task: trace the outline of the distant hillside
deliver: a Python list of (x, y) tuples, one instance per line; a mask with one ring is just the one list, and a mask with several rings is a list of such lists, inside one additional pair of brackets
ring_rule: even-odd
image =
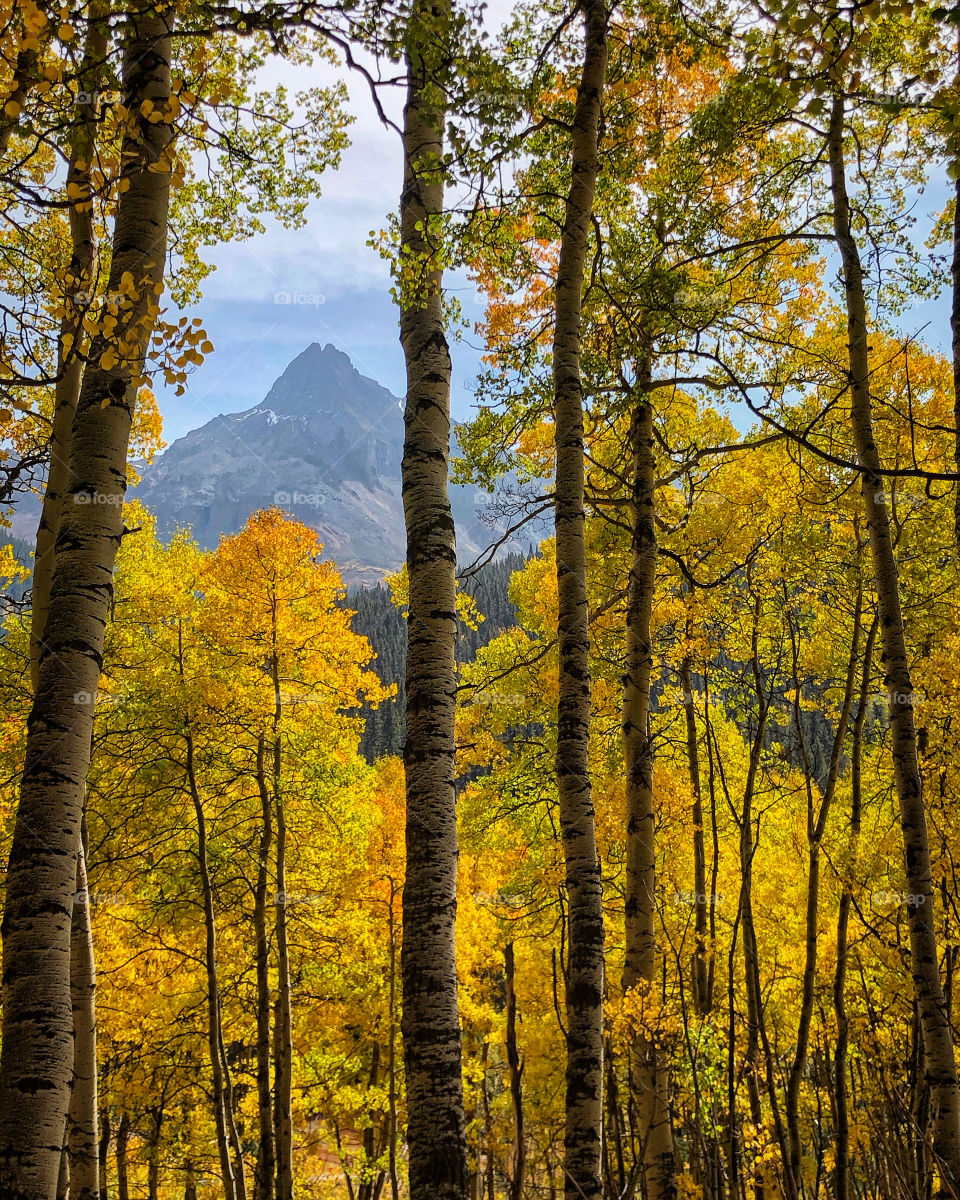
[[(378, 656), (373, 665), (383, 682), (398, 684), (398, 697), (374, 710), (365, 709), (366, 722), (360, 749), (370, 761), (384, 754), (401, 754), (404, 737), (403, 703), (406, 636), (405, 618), (392, 602), (388, 586), (353, 589), (347, 595), (347, 607), (356, 611), (352, 628), (368, 637)], [(516, 610), (508, 595), (510, 577), (526, 562), (524, 554), (514, 553), (487, 565), (463, 586), (476, 599), (478, 608), (485, 618), (475, 631), (461, 624), (458, 640), (458, 659), (462, 662), (472, 661), (479, 649), (516, 622)]]
[[(328, 556), (336, 561), (348, 584), (375, 583), (402, 565), (405, 541), (400, 475), (403, 440), (402, 402), (379, 384), (359, 373), (346, 355), (332, 346), (313, 343), (289, 364), (262, 402), (243, 412), (221, 415), (173, 443), (153, 464), (143, 467), (141, 485), (132, 492), (158, 514), (161, 537), (169, 534), (178, 525), (190, 525), (201, 546), (214, 547), (221, 534), (238, 531), (252, 511), (275, 504), (320, 532)], [(460, 562), (471, 562), (496, 537), (485, 519), (486, 496), (469, 487), (451, 487)]]

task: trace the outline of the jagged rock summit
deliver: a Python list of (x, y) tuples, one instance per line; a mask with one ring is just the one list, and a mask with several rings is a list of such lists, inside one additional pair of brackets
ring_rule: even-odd
[[(330, 345), (312, 344), (291, 362), (261, 403), (240, 413), (221, 415), (174, 442), (153, 464), (143, 467), (141, 484), (131, 493), (157, 512), (160, 536), (168, 536), (176, 526), (190, 525), (200, 545), (214, 547), (221, 535), (241, 529), (251, 512), (275, 503), (319, 531), (328, 555), (337, 561), (348, 583), (373, 582), (402, 564), (405, 544), (400, 476), (403, 436), (402, 402), (374, 380), (360, 374), (345, 353)], [(468, 561), (485, 546), (492, 536), (481, 520), (472, 488), (451, 488), (461, 560)]]

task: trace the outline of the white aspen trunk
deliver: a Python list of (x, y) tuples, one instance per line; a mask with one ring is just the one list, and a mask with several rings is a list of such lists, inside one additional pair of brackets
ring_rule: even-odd
[[(72, 1072), (73, 1017), (70, 996), (70, 939), (77, 852), (105, 630), (111, 600), (113, 566), (122, 531), (121, 504), (126, 486), (126, 458), (136, 388), (130, 385), (142, 361), (165, 264), (170, 172), (148, 169), (162, 157), (172, 137), (172, 126), (139, 116), (144, 99), (163, 106), (170, 96), (171, 14), (141, 0), (132, 7), (124, 66), (125, 103), (135, 127), (123, 139), (123, 177), (128, 186), (118, 201), (109, 289), (119, 293), (129, 272), (135, 294), (109, 342), (101, 334), (95, 339), (77, 405), (68, 464), (69, 478), (58, 538), (56, 560), (33, 709), (29, 721), (25, 764), (8, 871), (3, 926), (3, 1033), (0, 1057), (0, 1193), (12, 1200), (50, 1200), (55, 1195)], [(117, 347), (124, 337), (127, 351), (115, 360), (102, 355)]]
[(567, 1044), (564, 1152), (564, 1200), (595, 1200), (602, 1194), (604, 929), (601, 878), (589, 766), (591, 687), (585, 534), (583, 386), (581, 376), (582, 298), (591, 218), (598, 174), (599, 123), (606, 70), (608, 13), (602, 0), (592, 0), (584, 5), (585, 39), (582, 73), (577, 90), (571, 142), (571, 181), (566, 199), (555, 292), (556, 312), (553, 352), (554, 429), (556, 454), (555, 511), (559, 660), (556, 771), (569, 917), (569, 944), (565, 996)]
[(406, 32), (407, 96), (403, 127), (404, 175), (401, 203), (401, 337), (407, 376), (402, 484), (406, 531), (409, 590), (405, 747), (407, 868), (402, 901), (402, 1030), (406, 1073), (408, 1168), (411, 1200), (465, 1200), (469, 1193), (464, 1110), (455, 939), (458, 848), (454, 765), (456, 597), (456, 545), (448, 488), (451, 366), (443, 312), (441, 253), (444, 176), (445, 81), (449, 68), (450, 0), (415, 0)]

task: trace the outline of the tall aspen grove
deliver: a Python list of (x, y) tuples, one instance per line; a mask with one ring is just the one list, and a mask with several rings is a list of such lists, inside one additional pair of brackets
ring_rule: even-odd
[(897, 0), (0, 0), (0, 1200), (960, 1200), (960, 2)]

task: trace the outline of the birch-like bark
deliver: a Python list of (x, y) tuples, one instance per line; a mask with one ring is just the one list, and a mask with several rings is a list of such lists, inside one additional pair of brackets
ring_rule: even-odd
[(401, 203), (401, 336), (407, 379), (402, 477), (409, 587), (405, 762), (407, 865), (402, 904), (402, 1018), (408, 1114), (409, 1187), (411, 1200), (464, 1200), (469, 1194), (455, 946), (456, 898), (458, 852), (454, 759), (456, 599), (456, 536), (448, 493), (451, 366), (443, 315), (441, 223), (444, 203), (443, 145), (451, 11), (449, 0), (415, 0), (406, 30), (407, 95), (403, 127), (404, 175)]
[[(641, 986), (652, 997), (656, 968), (656, 816), (653, 785), (654, 749), (650, 726), (650, 694), (654, 661), (652, 619), (658, 555), (655, 503), (656, 483), (652, 403), (650, 398), (651, 364), (647, 356), (637, 365), (637, 399), (631, 415), (630, 437), (633, 465), (631, 566), (628, 580), (622, 730), (626, 779), (626, 852), (624, 992)], [(638, 1120), (642, 1151), (642, 1195), (650, 1200), (673, 1200), (678, 1192), (666, 1073), (660, 1059), (655, 1036), (639, 1032), (633, 1045), (631, 1078), (638, 1106)]]
[(556, 456), (555, 511), (559, 662), (556, 771), (568, 906), (569, 938), (565, 990), (567, 1048), (564, 1153), (564, 1193), (566, 1200), (595, 1200), (602, 1192), (604, 934), (601, 879), (589, 766), (591, 687), (585, 534), (583, 386), (581, 376), (582, 301), (590, 227), (599, 168), (599, 126), (606, 71), (608, 13), (603, 0), (588, 0), (584, 6), (585, 40), (582, 72), (577, 91), (571, 139), (571, 178), (565, 206), (556, 283), (556, 313), (553, 350), (554, 426)]
[(99, 4), (91, 12), (78, 83), (80, 91), (75, 110), (75, 127), (67, 176), (67, 190), (80, 198), (68, 208), (71, 237), (70, 280), (65, 290), (66, 311), (61, 322), (59, 360), (51, 435), (48, 450), (48, 469), (36, 539), (31, 589), (30, 668), (34, 693), (38, 685), (40, 653), (50, 600), (56, 542), (65, 493), (69, 483), (68, 460), (73, 422), (78, 403), (83, 374), (83, 364), (76, 345), (84, 312), (89, 308), (95, 284), (98, 250), (92, 195), (91, 170), (96, 149), (97, 119), (97, 100), (106, 60), (108, 41)]
[[(72, 1072), (73, 1025), (70, 995), (70, 935), (80, 823), (103, 650), (104, 630), (111, 600), (113, 566), (122, 531), (121, 504), (126, 486), (126, 459), (135, 389), (131, 386), (149, 336), (165, 263), (170, 172), (148, 169), (165, 153), (172, 135), (172, 125), (139, 116), (144, 99), (162, 107), (170, 97), (171, 13), (141, 0), (130, 11), (124, 67), (125, 106), (133, 116), (122, 146), (123, 177), (129, 186), (119, 197), (108, 290), (121, 293), (128, 272), (134, 294), (109, 342), (98, 334), (86, 369), (74, 421), (68, 465), (69, 482), (57, 540), (56, 562), (33, 709), (29, 718), (25, 764), (8, 871), (3, 926), (3, 1033), (0, 1057), (0, 1192), (11, 1200), (48, 1200), (55, 1192)], [(102, 357), (126, 338), (127, 352), (116, 359)]]
[(866, 296), (859, 251), (853, 229), (847, 189), (844, 138), (845, 109), (843, 93), (837, 91), (832, 102), (828, 138), (834, 232), (843, 267), (848, 334), (850, 415), (852, 432), (861, 473), (861, 490), (869, 534), (880, 621), (880, 639), (887, 692), (894, 775), (899, 804), (907, 887), (912, 899), (907, 911), (910, 935), (912, 980), (921, 1023), (925, 1080), (929, 1089), (934, 1149), (939, 1169), (938, 1196), (951, 1197), (960, 1192), (960, 1098), (951, 1024), (940, 976), (928, 832), (919, 763), (913, 689), (900, 596), (899, 571), (892, 541), (884, 478), (873, 428)]
[(77, 861), (76, 890), (72, 922), (71, 961), (71, 991), (75, 1036), (73, 1062), (73, 1077), (68, 1113), (66, 1142), (68, 1151), (70, 1200), (99, 1200), (99, 1161), (98, 1132), (96, 996), (96, 976), (84, 842), (81, 837)]

